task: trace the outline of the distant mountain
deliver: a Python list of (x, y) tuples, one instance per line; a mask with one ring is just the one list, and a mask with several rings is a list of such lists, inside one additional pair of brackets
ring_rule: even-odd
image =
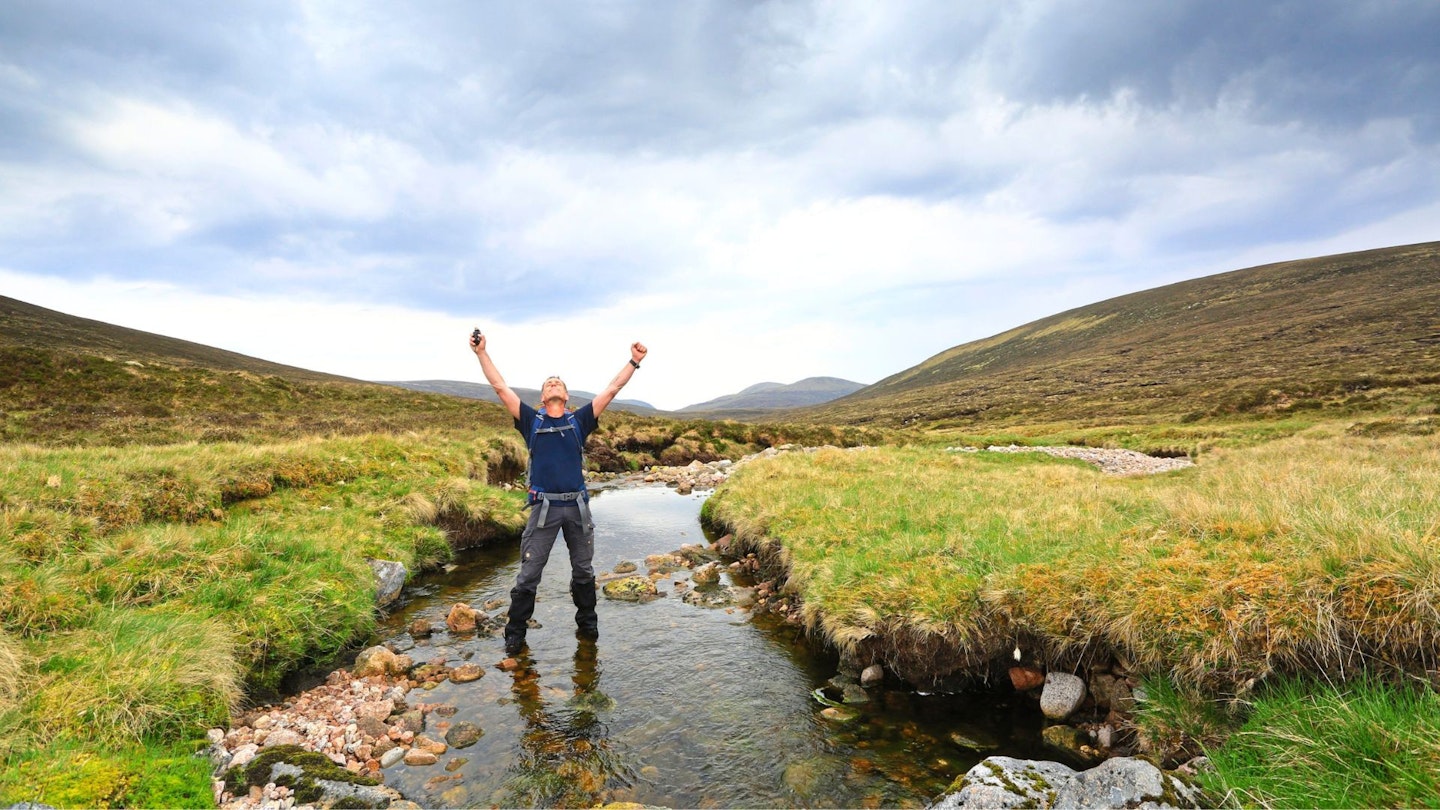
[[(421, 380), (417, 381), (382, 381), (378, 383), (423, 392), (438, 393), (495, 403), (499, 403), (499, 398), (489, 384), (447, 380)], [(610, 409), (626, 411), (642, 415), (655, 415), (660, 412), (651, 405), (642, 401), (618, 399), (611, 401)], [(570, 389), (570, 406), (577, 409), (590, 402), (596, 394), (576, 389)], [(524, 402), (535, 404), (539, 402), (540, 391), (535, 389), (512, 387)]]
[(739, 392), (682, 408), (678, 413), (735, 414), (819, 405), (836, 399), (864, 388), (864, 384), (833, 377), (810, 377), (788, 385), (771, 382), (763, 382), (748, 387)]
[(1315, 412), (1351, 413), (1409, 402), (1419, 414), (1434, 406), (1440, 391), (1440, 241), (1272, 264), (1213, 275), (1123, 296), (1063, 312), (985, 339), (958, 345), (850, 395), (794, 415), (816, 422), (887, 425), (962, 426), (1108, 421), (1138, 418), (1190, 421), (1210, 416)]

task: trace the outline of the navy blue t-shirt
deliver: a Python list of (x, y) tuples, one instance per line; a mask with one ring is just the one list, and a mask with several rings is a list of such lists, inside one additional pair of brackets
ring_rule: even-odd
[[(574, 429), (557, 432), (543, 432), (534, 436), (533, 446), (528, 447), (531, 455), (531, 489), (543, 492), (558, 493), (583, 491), (584, 483), (582, 454), (585, 439), (599, 426), (591, 403), (587, 404), (572, 413), (581, 434), (577, 437)], [(520, 405), (520, 417), (513, 423), (529, 445), (538, 410), (523, 401)], [(564, 427), (570, 424), (567, 416), (551, 417), (539, 410), (542, 418), (541, 428)]]

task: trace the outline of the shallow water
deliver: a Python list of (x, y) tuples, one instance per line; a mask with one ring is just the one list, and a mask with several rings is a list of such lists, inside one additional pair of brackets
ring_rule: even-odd
[[(599, 599), (600, 641), (576, 641), (563, 540), (558, 540), (545, 574), (534, 615), (542, 627), (530, 630), (521, 670), (506, 673), (494, 667), (505, 657), (499, 637), (454, 638), (443, 631), (443, 617), (453, 603), (506, 599), (518, 567), (518, 543), (467, 555), (453, 571), (427, 578), (406, 591), (405, 600), (381, 627), (386, 639), (421, 662), (444, 656), (452, 666), (469, 660), (487, 669), (481, 680), (410, 693), (409, 701), (453, 705), (454, 716), (431, 715), (432, 737), (437, 723), (468, 721), (484, 729), (476, 745), (447, 751), (433, 767), (394, 766), (385, 772), (386, 782), (423, 806), (588, 806), (620, 800), (667, 807), (921, 807), (941, 794), (952, 779), (991, 753), (1042, 759), (1039, 712), (1027, 701), (984, 695), (929, 696), (898, 688), (869, 690), (857, 721), (840, 726), (824, 718), (814, 693), (837, 675), (836, 658), (813, 645), (796, 629), (736, 608), (705, 608), (684, 603), (673, 582), (689, 573), (680, 571), (658, 583), (665, 597), (641, 604)], [(596, 530), (595, 568), (602, 573), (627, 560), (642, 566), (646, 555), (675, 551), (687, 543), (708, 543), (697, 517), (704, 495), (682, 496), (667, 488), (646, 488), (598, 491), (592, 501)], [(413, 641), (404, 628), (417, 617), (429, 618), (442, 630), (430, 639)], [(996, 746), (981, 753), (951, 741), (954, 734)]]

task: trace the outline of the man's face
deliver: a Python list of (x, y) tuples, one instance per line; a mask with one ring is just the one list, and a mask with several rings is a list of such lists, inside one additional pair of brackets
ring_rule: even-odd
[(542, 403), (548, 403), (554, 399), (558, 399), (563, 402), (568, 402), (568, 390), (563, 381), (556, 377), (550, 377), (542, 384)]

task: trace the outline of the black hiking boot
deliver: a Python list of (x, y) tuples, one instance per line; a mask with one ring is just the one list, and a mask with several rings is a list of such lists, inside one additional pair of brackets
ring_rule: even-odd
[(506, 653), (512, 656), (518, 654), (524, 645), (528, 622), (534, 611), (536, 593), (512, 589), (508, 618), (504, 633)]
[(525, 638), (523, 634), (519, 635), (512, 635), (507, 632), (505, 636), (504, 649), (506, 654), (512, 657), (519, 654), (525, 645)]
[(577, 628), (576, 634), (577, 638), (588, 640), (595, 640), (599, 638), (598, 617), (596, 613), (597, 592), (593, 581), (578, 583), (572, 581), (571, 586), (572, 599), (577, 609), (575, 616)]

